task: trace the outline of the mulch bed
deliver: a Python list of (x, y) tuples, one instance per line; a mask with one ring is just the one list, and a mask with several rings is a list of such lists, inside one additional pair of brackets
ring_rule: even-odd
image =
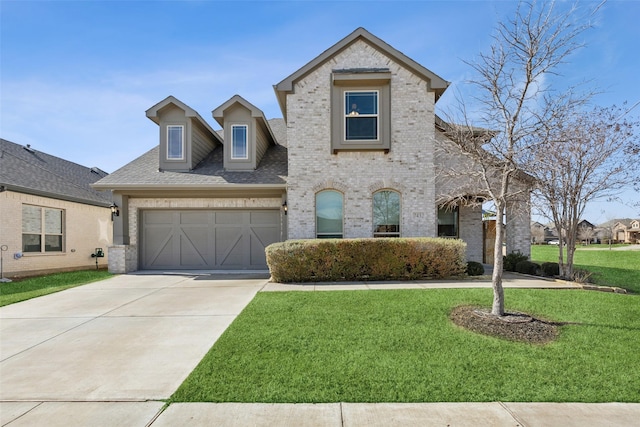
[(478, 333), (482, 334), (514, 341), (536, 344), (545, 344), (554, 341), (557, 337), (559, 333), (559, 327), (563, 323), (551, 322), (535, 318), (524, 313), (513, 312), (507, 313), (503, 316), (496, 316), (491, 314), (491, 310), (472, 306), (461, 306), (454, 308), (449, 317), (456, 325)]

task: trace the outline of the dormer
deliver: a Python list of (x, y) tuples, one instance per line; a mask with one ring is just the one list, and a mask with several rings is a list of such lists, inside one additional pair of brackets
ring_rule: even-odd
[(228, 170), (241, 171), (248, 171), (255, 170), (269, 147), (277, 143), (262, 111), (240, 96), (236, 95), (212, 111), (212, 116), (223, 127), (224, 141), (224, 168)]
[(207, 124), (197, 112), (174, 97), (170, 96), (146, 111), (146, 116), (159, 125), (160, 146), (159, 155), (159, 170), (187, 172), (191, 170), (213, 150), (218, 144), (222, 144), (222, 141), (215, 131)]
[(640, 229), (640, 221), (636, 220), (631, 221), (631, 225), (630, 223), (632, 229)]

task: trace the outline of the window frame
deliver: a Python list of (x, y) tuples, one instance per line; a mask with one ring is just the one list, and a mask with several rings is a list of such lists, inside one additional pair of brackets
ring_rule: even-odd
[[(460, 235), (460, 230), (459, 226), (460, 220), (460, 210), (458, 204), (452, 208), (439, 206), (436, 213), (437, 221), (437, 237), (447, 238), (458, 239)], [(444, 212), (447, 213), (452, 212), (454, 215), (454, 224), (441, 224), (444, 226), (453, 226), (455, 231), (455, 235), (448, 234), (444, 234), (440, 232), (440, 212)]]
[[(340, 239), (344, 238), (344, 194), (338, 190), (332, 189), (327, 189), (316, 192), (314, 200), (315, 202), (314, 216), (315, 220), (315, 233), (316, 239), (326, 239), (331, 238)], [(319, 232), (318, 227), (318, 198), (322, 193), (326, 194), (330, 193), (339, 195), (341, 203), (340, 206), (340, 232)]]
[[(249, 129), (248, 125), (244, 124), (231, 124), (231, 147), (230, 160), (249, 160)], [(245, 154), (244, 157), (235, 155), (236, 146), (235, 133), (236, 128), (244, 128), (244, 150)]]
[[(401, 237), (401, 233), (402, 229), (401, 225), (402, 223), (402, 200), (401, 193), (395, 190), (391, 189), (382, 189), (377, 191), (372, 194), (372, 218), (373, 232), (372, 234), (374, 238), (397, 238)], [(398, 220), (397, 224), (377, 224), (375, 219), (376, 217), (375, 213), (376, 211), (376, 194), (386, 193), (384, 192), (396, 195), (398, 200), (398, 211), (397, 216)], [(387, 226), (392, 225), (397, 225), (397, 231), (390, 232), (388, 231), (383, 232), (381, 231), (376, 231), (377, 227), (385, 225)], [(388, 209), (388, 200), (387, 202), (387, 211)]]
[[(343, 129), (344, 133), (343, 135), (344, 141), (348, 141), (350, 143), (358, 142), (363, 143), (375, 142), (379, 141), (380, 135), (380, 90), (345, 90), (343, 93), (343, 111), (344, 119)], [(348, 123), (350, 119), (357, 119), (359, 118), (375, 118), (375, 138), (350, 138), (348, 132)], [(361, 113), (353, 111), (349, 112), (347, 98), (352, 94), (359, 94), (375, 94), (375, 113)]]
[[(36, 205), (23, 204), (21, 218), (22, 223), (21, 236), (21, 252), (28, 254), (54, 254), (65, 253), (66, 221), (66, 213), (64, 209), (54, 208)], [(25, 207), (35, 208), (39, 209), (39, 231), (25, 231)], [(60, 219), (60, 232), (54, 231), (49, 231), (47, 227), (47, 212), (55, 212), (59, 213)], [(39, 237), (39, 250), (27, 250), (25, 244), (25, 235)], [(47, 238), (52, 236), (59, 238), (59, 250), (47, 250)]]
[[(332, 76), (331, 99), (331, 152), (336, 155), (339, 151), (380, 151), (389, 152), (391, 144), (391, 72), (385, 69), (366, 69), (362, 70), (333, 70)], [(350, 92), (374, 92), (378, 93), (377, 106), (377, 139), (360, 139), (348, 140), (346, 130), (347, 117), (346, 112), (346, 95)]]
[[(185, 126), (182, 124), (167, 124), (166, 129), (166, 161), (185, 161)], [(174, 128), (180, 128), (180, 157), (171, 157), (171, 146), (172, 142), (171, 138), (172, 132), (170, 131)]]

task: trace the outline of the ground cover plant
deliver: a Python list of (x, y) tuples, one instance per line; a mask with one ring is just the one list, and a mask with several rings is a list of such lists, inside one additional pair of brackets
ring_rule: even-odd
[[(589, 245), (584, 247), (578, 247), (575, 253), (574, 261), (576, 267), (593, 273), (591, 279), (595, 284), (620, 287), (640, 294), (640, 251), (634, 250), (618, 250), (623, 248), (619, 246), (610, 251), (608, 245)], [(557, 246), (541, 245), (532, 245), (531, 250), (531, 259), (537, 263), (558, 261), (558, 250)]]
[(0, 283), (0, 306), (6, 305), (22, 301), (67, 289), (92, 282), (105, 279), (113, 275), (105, 270), (86, 270), (84, 271), (78, 271), (52, 274), (48, 275), (16, 280), (6, 283)]
[(640, 348), (640, 296), (573, 290), (505, 290), (509, 309), (533, 314), (538, 318), (568, 323), (560, 327), (558, 338), (547, 344), (526, 344), (479, 334), (457, 326), (450, 319), (451, 311), (460, 306), (491, 306), (491, 289), (433, 289), (425, 290), (353, 291), (259, 293), (229, 328), (171, 398), (172, 402), (192, 401), (235, 402), (367, 402), (516, 401), (639, 402), (640, 373), (635, 367)]

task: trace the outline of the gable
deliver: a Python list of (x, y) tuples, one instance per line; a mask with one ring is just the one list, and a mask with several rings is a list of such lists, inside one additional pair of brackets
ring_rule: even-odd
[(278, 101), (285, 120), (287, 119), (286, 97), (288, 93), (294, 93), (295, 83), (314, 71), (340, 53), (355, 43), (360, 41), (365, 43), (407, 69), (415, 75), (427, 82), (427, 90), (435, 93), (436, 102), (448, 87), (449, 83), (434, 73), (394, 48), (382, 40), (360, 27), (289, 76), (274, 86)]

